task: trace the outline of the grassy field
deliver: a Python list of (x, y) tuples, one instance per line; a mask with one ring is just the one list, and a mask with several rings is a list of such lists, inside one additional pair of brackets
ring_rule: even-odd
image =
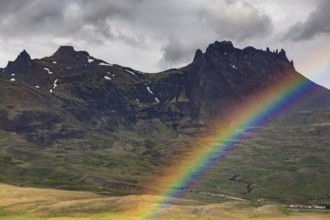
[[(124, 131), (107, 135), (90, 133), (91, 139), (84, 140), (72, 139), (49, 146), (35, 146), (28, 143), (17, 133), (0, 131), (0, 182), (15, 185), (85, 191), (90, 191), (106, 195), (115, 196), (137, 194), (143, 194), (145, 186), (149, 186), (151, 181), (155, 178), (163, 178), (162, 169), (170, 164), (174, 164), (185, 159), (184, 155), (190, 152), (189, 146), (203, 147), (203, 141), (197, 142), (193, 138), (185, 137), (179, 137), (167, 140), (170, 134), (164, 135), (166, 129), (158, 125), (159, 131), (141, 124), (141, 131)], [(209, 202), (225, 202), (227, 199), (206, 195), (210, 194), (222, 194), (239, 197), (251, 200), (275, 201), (282, 204), (296, 203), (311, 204), (330, 204), (330, 173), (329, 168), (330, 148), (330, 123), (329, 111), (311, 112), (302, 112), (288, 118), (278, 120), (252, 133), (250, 137), (238, 144), (233, 152), (210, 170), (208, 174), (203, 176), (194, 187), (194, 192), (185, 194), (185, 198)], [(151, 133), (147, 138), (143, 137), (144, 133)]]
[[(151, 211), (154, 204), (158, 197), (147, 195), (137, 195), (118, 197), (110, 197), (102, 196), (92, 193), (59, 190), (18, 187), (0, 184), (0, 220), (65, 220), (69, 219), (78, 220), (117, 220), (122, 219), (135, 220), (144, 219), (145, 214)], [(317, 219), (322, 220), (329, 219), (329, 212), (320, 212), (302, 213), (285, 210), (279, 205), (275, 204), (269, 204), (257, 207), (246, 201), (234, 201), (221, 203), (209, 204), (191, 200), (177, 200), (175, 205), (167, 207), (156, 219), (162, 219), (166, 220), (175, 219), (206, 219), (210, 220), (223, 219), (279, 219), (288, 220)]]

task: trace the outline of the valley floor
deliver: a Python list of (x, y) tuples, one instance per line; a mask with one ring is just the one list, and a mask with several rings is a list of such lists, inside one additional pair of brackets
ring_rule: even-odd
[(266, 204), (262, 206), (256, 207), (247, 201), (233, 201), (221, 203), (208, 204), (192, 200), (177, 200), (175, 205), (167, 206), (161, 214), (153, 218), (148, 218), (148, 214), (154, 210), (155, 205), (159, 200), (159, 196), (143, 195), (136, 195), (117, 197), (107, 197), (92, 193), (49, 189), (41, 189), (22, 187), (0, 184), (0, 220), (66, 220), (70, 219), (77, 220), (120, 220), (125, 219), (132, 220), (155, 219), (162, 219), (166, 220), (175, 219), (206, 219), (210, 220), (223, 219), (265, 219), (270, 220), (274, 219), (293, 220), (313, 219), (318, 220), (325, 220), (330, 218), (330, 214), (328, 211), (316, 212), (294, 212), (281, 208), (283, 206), (276, 204)]

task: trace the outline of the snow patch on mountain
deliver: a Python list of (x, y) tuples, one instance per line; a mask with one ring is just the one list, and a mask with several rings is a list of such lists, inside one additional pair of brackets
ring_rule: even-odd
[(53, 89), (54, 89), (58, 86), (57, 81), (58, 83), (58, 79), (56, 79), (53, 84)]
[(238, 68), (233, 64), (231, 65), (230, 63), (229, 66), (230, 66), (234, 69), (238, 70)]
[(55, 89), (58, 85), (58, 83), (57, 85), (58, 79), (56, 79), (53, 83), (53, 88), (49, 90), (51, 94), (52, 93), (53, 93)]
[(151, 90), (149, 86), (146, 87), (149, 93), (153, 95), (154, 95), (153, 91)]
[(53, 74), (53, 72), (51, 72), (48, 68), (44, 68), (44, 71), (45, 69), (48, 73), (49, 74)]
[(138, 77), (135, 73), (129, 70), (125, 69), (125, 71), (137, 77)]
[(104, 62), (102, 62), (97, 65), (104, 66), (114, 66), (112, 64), (106, 63)]

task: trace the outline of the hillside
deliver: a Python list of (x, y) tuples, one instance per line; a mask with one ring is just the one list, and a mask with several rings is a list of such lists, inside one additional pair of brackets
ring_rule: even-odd
[[(198, 49), (192, 63), (179, 69), (172, 69), (157, 73), (145, 73), (95, 58), (84, 51), (75, 51), (73, 47), (62, 46), (52, 56), (32, 60), (27, 52), (23, 51), (15, 61), (10, 62), (0, 73), (0, 167), (0, 182), (18, 185), (92, 191), (110, 195), (157, 193), (159, 189), (149, 188), (151, 180), (162, 177), (162, 169), (179, 162), (191, 151), (190, 146), (204, 147), (204, 139), (199, 137), (213, 137), (214, 126), (230, 127), (235, 121), (229, 116), (246, 102), (256, 100), (267, 100), (269, 96), (263, 92), (282, 81), (299, 81), (313, 93), (284, 111), (279, 117), (263, 116), (270, 122), (239, 145), (231, 155), (212, 169), (186, 196), (190, 198), (205, 201), (223, 201), (218, 198), (204, 195), (199, 192), (237, 196), (249, 199), (258, 198), (273, 200), (286, 203), (295, 201), (329, 203), (330, 172), (326, 169), (329, 164), (330, 91), (313, 83), (294, 70), (293, 62), (287, 59), (285, 51), (263, 51), (250, 47), (243, 49), (235, 48), (230, 41), (211, 43), (204, 53)], [(286, 102), (295, 102), (295, 97), (288, 96)]]

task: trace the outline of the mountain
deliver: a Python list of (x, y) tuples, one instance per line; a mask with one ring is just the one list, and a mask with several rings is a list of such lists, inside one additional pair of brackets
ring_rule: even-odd
[(280, 81), (295, 79), (304, 82), (314, 93), (313, 97), (305, 100), (292, 108), (288, 112), (295, 113), (305, 111), (321, 111), (330, 108), (330, 91), (306, 79), (294, 69), (293, 62), (288, 60), (284, 50), (272, 52), (268, 49), (264, 51), (249, 47), (242, 49), (235, 48), (231, 42), (225, 41), (210, 44), (205, 52), (197, 50), (192, 63), (179, 69), (171, 69), (157, 73), (145, 73), (131, 68), (109, 63), (94, 57), (85, 51), (76, 51), (72, 46), (61, 46), (52, 56), (33, 60), (25, 50), (12, 62), (2, 69), (0, 75), (0, 140), (2, 152), (0, 163), (3, 168), (0, 174), (0, 181), (9, 183), (68, 188), (92, 190), (97, 186), (100, 191), (105, 190), (109, 193), (116, 189), (116, 193), (126, 193), (131, 190), (142, 190), (147, 178), (151, 178), (158, 168), (168, 164), (178, 152), (185, 150), (194, 136), (212, 132), (213, 121), (228, 125), (227, 116), (243, 102), (250, 99), (268, 99), (261, 92)]
[[(32, 61), (26, 50), (22, 52), (14, 62), (9, 62), (1, 75), (3, 95), (12, 90), (21, 90), (19, 103), (31, 100), (36, 103), (25, 104), (23, 109), (3, 103), (1, 128), (9, 131), (28, 130), (28, 137), (34, 129), (30, 124), (38, 122), (38, 126), (49, 128), (61, 122), (71, 119), (83, 123), (91, 128), (112, 131), (121, 126), (128, 128), (134, 128), (138, 122), (155, 120), (174, 131), (179, 132), (185, 127), (194, 126), (200, 128), (207, 128), (208, 123), (218, 117), (223, 116), (244, 100), (261, 90), (283, 79), (295, 77), (306, 81), (318, 91), (318, 97), (308, 102), (306, 100), (302, 109), (307, 110), (311, 108), (324, 108), (330, 106), (329, 91), (311, 82), (295, 71), (293, 63), (288, 61), (284, 51), (276, 52), (257, 50), (251, 47), (241, 50), (233, 47), (232, 43), (227, 41), (211, 43), (204, 54), (198, 49), (193, 62), (187, 66), (179, 69), (173, 69), (153, 74), (145, 73), (126, 67), (111, 64), (93, 57), (84, 51), (75, 51), (73, 47), (67, 46), (60, 47), (52, 56)], [(11, 99), (15, 94), (8, 94), (1, 100)], [(14, 115), (10, 121), (4, 116), (9, 113)], [(43, 109), (38, 111), (33, 108)], [(82, 135), (80, 131), (76, 134)]]

